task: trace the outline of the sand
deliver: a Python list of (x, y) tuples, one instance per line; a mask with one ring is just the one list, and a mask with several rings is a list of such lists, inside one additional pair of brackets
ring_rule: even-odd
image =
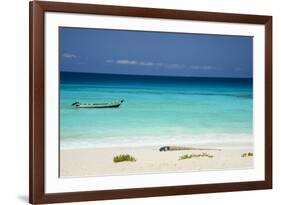
[[(97, 176), (120, 175), (156, 173), (182, 172), (197, 171), (244, 169), (248, 169), (253, 168), (253, 157), (251, 156), (242, 157), (241, 154), (254, 151), (250, 148), (244, 147), (234, 147), (236, 148), (225, 147), (219, 148), (222, 150), (208, 150), (208, 148), (217, 148), (215, 147), (205, 147), (207, 150), (194, 150), (172, 151), (160, 152), (159, 149), (162, 146), (147, 146), (145, 147), (135, 147), (97, 148), (77, 149), (61, 150), (60, 163), (61, 177), (76, 177)], [(135, 158), (136, 162), (125, 162), (113, 163), (113, 157), (121, 154), (129, 154)], [(190, 159), (179, 160), (180, 156), (187, 154), (201, 154), (206, 153), (214, 157), (194, 157)]]

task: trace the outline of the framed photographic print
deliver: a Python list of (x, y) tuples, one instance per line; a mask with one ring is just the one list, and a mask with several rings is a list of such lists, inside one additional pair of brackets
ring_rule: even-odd
[(272, 185), (272, 16), (267, 16), (129, 7), (35, 1), (30, 3), (30, 202), (34, 204), (174, 195), (261, 189), (270, 189)]

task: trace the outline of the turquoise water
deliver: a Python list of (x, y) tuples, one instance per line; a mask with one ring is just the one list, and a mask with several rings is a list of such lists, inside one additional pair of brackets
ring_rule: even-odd
[[(98, 74), (89, 74), (60, 72), (60, 136), (62, 148), (104, 147), (121, 146), (159, 145), (214, 141), (218, 142), (246, 140), (252, 136), (252, 117), (253, 113), (252, 106), (252, 79), (208, 78), (175, 77), (141, 76)], [(72, 103), (76, 101), (83, 103), (98, 103), (109, 102), (124, 99), (124, 103), (119, 108), (103, 109), (76, 109), (71, 107)]]

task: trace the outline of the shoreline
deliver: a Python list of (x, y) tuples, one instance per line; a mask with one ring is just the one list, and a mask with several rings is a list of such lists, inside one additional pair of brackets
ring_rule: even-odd
[[(67, 149), (60, 150), (60, 177), (80, 177), (120, 175), (145, 174), (167, 173), (178, 172), (211, 171), (243, 169), (248, 169), (253, 168), (253, 156), (249, 156), (241, 157), (245, 153), (253, 153), (253, 146), (249, 147), (244, 147), (241, 145), (230, 148), (228, 146), (200, 145), (195, 146), (191, 145), (187, 147), (194, 148), (189, 150), (159, 151), (162, 146), (150, 146), (128, 147), (93, 148)], [(114, 157), (123, 154), (128, 154), (136, 159), (136, 161), (113, 162)], [(190, 157), (191, 158), (179, 159), (184, 156)], [(219, 150), (211, 150), (213, 149), (221, 149)]]
[(182, 145), (180, 146), (199, 147), (210, 147), (227, 148), (231, 149), (238, 148), (249, 148), (249, 149), (253, 147), (253, 136), (249, 134), (245, 134), (241, 135), (234, 135), (230, 135), (219, 140), (210, 138), (201, 139), (201, 140), (196, 139), (190, 140), (183, 140), (177, 139), (176, 141), (169, 138), (166, 140), (161, 139), (161, 143), (155, 141), (155, 142), (146, 143), (140, 142), (130, 142), (132, 143), (125, 142), (121, 144), (120, 143), (116, 144), (111, 142), (101, 143), (96, 142), (86, 141), (88, 143), (80, 143), (75, 141), (71, 142), (65, 142), (62, 140), (60, 145), (62, 150), (66, 150), (89, 149), (103, 149), (112, 148), (116, 149), (123, 148), (128, 148), (132, 147), (136, 148), (157, 147), (165, 146), (169, 145), (174, 146)]

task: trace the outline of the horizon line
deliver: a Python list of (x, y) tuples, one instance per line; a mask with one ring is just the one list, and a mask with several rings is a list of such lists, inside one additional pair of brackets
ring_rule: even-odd
[(173, 77), (186, 78), (184, 77), (189, 78), (228, 78), (232, 79), (236, 78), (241, 79), (253, 79), (253, 77), (227, 77), (211, 76), (185, 76), (169, 75), (151, 75), (135, 74), (126, 74), (110, 73), (102, 73), (82, 72), (66, 71), (59, 71), (62, 72), (74, 73), (89, 74), (95, 74), (112, 75), (119, 75), (136, 76), (144, 76), (151, 77), (149, 76), (158, 77)]

